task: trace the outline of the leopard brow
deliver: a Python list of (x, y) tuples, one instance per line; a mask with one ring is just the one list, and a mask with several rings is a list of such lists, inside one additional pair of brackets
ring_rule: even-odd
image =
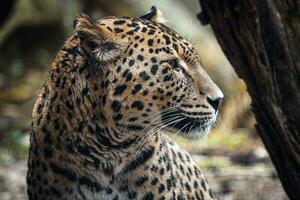
[(160, 61), (160, 63), (162, 63), (169, 62), (173, 60), (177, 60), (180, 61), (181, 59), (175, 56), (173, 57), (171, 57)]

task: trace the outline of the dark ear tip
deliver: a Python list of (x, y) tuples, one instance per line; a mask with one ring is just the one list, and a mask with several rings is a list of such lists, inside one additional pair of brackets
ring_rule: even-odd
[(152, 11), (150, 12), (156, 14), (157, 13), (157, 9), (156, 6), (151, 6), (150, 10)]
[(157, 14), (157, 8), (154, 6), (153, 5), (150, 9), (150, 11), (146, 13), (146, 14), (139, 17), (139, 18), (143, 19), (147, 19), (147, 20), (151, 21), (153, 17)]

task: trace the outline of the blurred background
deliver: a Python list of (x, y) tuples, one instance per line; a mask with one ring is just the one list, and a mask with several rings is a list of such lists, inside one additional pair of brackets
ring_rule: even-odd
[(26, 199), (26, 187), (25, 183), (31, 113), (35, 99), (47, 75), (49, 67), (57, 52), (66, 40), (72, 33), (74, 16), (80, 13), (86, 13), (97, 19), (107, 15), (128, 16), (139, 16), (148, 11), (152, 5), (156, 5), (168, 20), (167, 26), (171, 27), (195, 45), (200, 55), (203, 66), (215, 81), (222, 89), (225, 95), (225, 100), (218, 123), (207, 137), (199, 141), (192, 141), (172, 136), (181, 146), (191, 153), (198, 164), (204, 171), (214, 192), (222, 199), (272, 200), (287, 199), (283, 191), (273, 166), (263, 145), (255, 130), (255, 119), (250, 109), (251, 100), (247, 92), (246, 86), (242, 80), (237, 77), (233, 69), (223, 54), (209, 26), (202, 26), (195, 16), (201, 9), (197, 0), (165, 0), (157, 1), (143, 0), (6, 0), (2, 0), (0, 10), (0, 164), (0, 200)]

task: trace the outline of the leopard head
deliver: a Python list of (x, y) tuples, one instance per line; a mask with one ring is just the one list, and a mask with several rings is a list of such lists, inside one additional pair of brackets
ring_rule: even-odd
[(98, 111), (104, 119), (103, 123), (108, 126), (112, 126), (124, 132), (142, 132), (147, 129), (156, 130), (167, 130), (191, 138), (198, 138), (207, 134), (215, 122), (224, 96), (220, 89), (212, 80), (202, 67), (199, 57), (194, 47), (186, 40), (177, 33), (162, 23), (161, 13), (153, 6), (150, 11), (139, 18), (119, 17), (106, 17), (97, 21), (86, 15), (79, 15), (75, 21), (75, 35), (79, 37), (81, 47), (88, 61), (91, 72), (91, 78), (102, 89), (90, 91), (96, 100), (98, 99), (100, 106)]

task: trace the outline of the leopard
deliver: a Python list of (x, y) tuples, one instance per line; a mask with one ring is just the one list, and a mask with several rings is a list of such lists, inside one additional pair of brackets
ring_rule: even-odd
[(167, 26), (160, 10), (153, 6), (148, 12), (139, 17), (125, 17), (109, 16), (96, 20), (84, 13), (75, 17), (73, 33), (64, 43), (58, 52), (48, 72), (48, 76), (37, 97), (33, 110), (27, 178), (27, 192), (29, 200), (51, 200), (55, 199), (70, 200), (125, 200), (129, 199), (152, 200), (211, 200), (215, 198), (203, 173), (191, 156), (177, 144), (170, 134), (174, 134), (194, 140), (207, 135), (216, 121), (224, 96), (221, 90), (202, 67), (201, 60), (194, 46), (180, 35)]

